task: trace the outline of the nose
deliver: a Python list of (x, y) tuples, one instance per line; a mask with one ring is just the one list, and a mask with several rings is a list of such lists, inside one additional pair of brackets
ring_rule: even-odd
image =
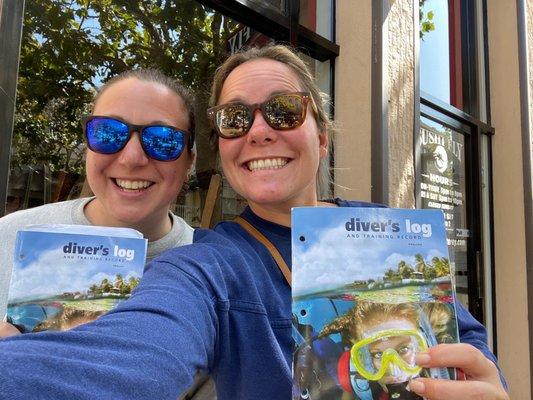
[(254, 120), (246, 137), (249, 143), (254, 144), (266, 144), (275, 141), (277, 137), (277, 131), (270, 127), (264, 118), (259, 108), (254, 111)]
[(393, 362), (390, 362), (387, 368), (387, 375), (393, 377), (397, 377), (401, 376), (403, 372), (400, 367)]
[(130, 168), (133, 168), (146, 165), (149, 160), (142, 147), (140, 139), (140, 134), (137, 132), (133, 132), (129, 140), (126, 144), (124, 148), (119, 152), (118, 159), (119, 163)]

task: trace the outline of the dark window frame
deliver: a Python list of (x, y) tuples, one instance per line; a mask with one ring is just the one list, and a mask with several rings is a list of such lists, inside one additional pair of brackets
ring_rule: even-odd
[[(525, 0), (516, 0), (517, 12), (518, 43), (519, 53), (519, 67), (521, 115), (523, 164), (524, 200), (526, 256), (527, 292), (529, 310), (533, 309), (533, 200), (531, 196), (533, 183), (532, 174), (532, 168), (530, 155), (533, 149), (531, 142), (531, 138), (533, 135), (531, 121), (530, 117), (528, 83), (528, 56), (526, 4)], [(529, 318), (529, 335), (530, 355), (533, 344), (533, 318)], [(533, 357), (530, 356), (530, 368), (533, 369)], [(533, 392), (533, 379), (531, 382), (531, 389)]]
[[(495, 133), (495, 129), (486, 123), (461, 110), (454, 107), (424, 92), (420, 92), (420, 110), (418, 118), (423, 116), (464, 134), (465, 138), (465, 151), (466, 205), (467, 221), (472, 234), (467, 246), (469, 310), (480, 322), (484, 322), (485, 298), (483, 291), (484, 274), (491, 274), (491, 308), (494, 316), (496, 312), (494, 272), (495, 274), (494, 251), (493, 200), (492, 171), (486, 176), (489, 186), (489, 198), (486, 206), (489, 212), (489, 227), (490, 237), (484, 239), (483, 234), (485, 226), (483, 225), (482, 190), (482, 135), (486, 136), (488, 140), (489, 165), (492, 165), (492, 137)], [(420, 172), (421, 161), (419, 152), (415, 150), (415, 189), (421, 181)], [(490, 257), (491, 261), (490, 265), (485, 265), (483, 259), (483, 244), (486, 239), (488, 241), (491, 251)], [(493, 317), (493, 348), (496, 355), (497, 345), (496, 321)], [(415, 193), (418, 208), (420, 205), (420, 199), (419, 194)], [(415, 149), (419, 148), (415, 143)]]
[[(336, 43), (325, 38), (302, 25), (299, 24), (298, 17), (300, 6), (300, 0), (288, 0), (286, 4), (287, 8), (287, 15), (275, 11), (265, 5), (252, 4), (247, 0), (195, 0), (200, 3), (211, 8), (216, 11), (221, 13), (228, 17), (251, 27), (256, 30), (277, 41), (289, 43), (301, 49), (305, 49), (308, 55), (321, 62), (334, 59), (339, 55), (340, 49)], [(335, 8), (335, 1), (333, 1), (333, 13)]]
[(0, 116), (0, 217), (5, 214), (7, 195), (7, 189), (10, 170), (10, 157), (15, 108), (16, 94), (16, 89), (18, 78), (18, 71), (24, 11), (24, 0), (0, 0)]
[[(415, 77), (415, 86), (419, 100), (415, 106), (415, 139), (420, 128), (420, 116), (427, 116), (428, 110), (441, 119), (433, 119), (454, 129), (457, 124), (470, 127), (471, 131), (469, 140), (470, 144), (469, 154), (465, 153), (466, 168), (471, 180), (471, 197), (466, 196), (473, 202), (467, 209), (470, 227), (476, 232), (468, 250), (468, 264), (476, 276), (469, 277), (469, 301), (472, 313), (483, 322), (484, 300), (480, 295), (483, 287), (483, 273), (491, 275), (491, 298), (493, 345), (494, 354), (497, 354), (497, 336), (495, 283), (493, 196), (492, 167), (492, 142), (491, 138), (496, 132), (490, 124), (490, 98), (489, 77), (489, 51), (486, 39), (482, 48), (478, 48), (478, 26), (477, 11), (478, 3), (482, 10), (482, 35), (487, 38), (487, 11), (486, 0), (478, 2), (461, 0), (460, 9), (461, 21), (454, 21), (460, 23), (461, 29), (462, 89), (463, 96), (461, 110), (420, 90), (419, 77)], [(482, 180), (482, 147), (481, 138), (482, 134), (488, 137), (488, 164), (491, 169), (484, 179), (489, 186), (488, 199), (488, 228), (491, 236), (483, 239), (482, 212), (481, 208), (482, 192), (481, 184)], [(420, 160), (416, 143), (414, 143), (415, 165), (415, 188), (420, 181), (419, 170)], [(482, 246), (485, 241), (490, 247), (490, 265), (483, 265)], [(481, 104), (479, 88), (482, 76), (485, 82), (484, 104)], [(478, 62), (481, 53), (484, 59), (484, 70), (478, 70)], [(486, 122), (480, 120), (482, 106), (486, 109)], [(416, 56), (416, 62), (419, 62), (419, 47)], [(471, 208), (476, 213), (468, 212)]]

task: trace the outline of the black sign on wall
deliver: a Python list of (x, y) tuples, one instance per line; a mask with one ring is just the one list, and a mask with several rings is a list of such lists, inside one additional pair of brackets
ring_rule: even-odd
[(465, 150), (464, 135), (430, 119), (421, 116), (419, 136), (417, 142), (420, 159), (418, 167), (419, 177), (416, 186), (416, 194), (421, 208), (442, 210), (444, 215), (451, 263), (455, 270), (458, 296), (464, 304), (468, 304), (468, 277), (467, 259), (468, 239), (471, 235), (467, 219), (465, 165)]

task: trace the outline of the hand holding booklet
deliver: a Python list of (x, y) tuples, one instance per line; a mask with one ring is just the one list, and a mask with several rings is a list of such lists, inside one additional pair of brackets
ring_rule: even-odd
[(65, 330), (93, 320), (112, 308), (121, 301), (128, 298), (138, 283), (145, 266), (147, 242), (140, 233), (132, 229), (75, 225), (31, 225), (17, 233), (13, 263), (13, 270), (9, 292), (6, 320), (18, 328), (22, 333), (49, 330)]
[(455, 380), (455, 369), (424, 369), (415, 364), (415, 355), (437, 344), (459, 342), (455, 306), (455, 294), (451, 271), (442, 212), (433, 210), (408, 210), (377, 208), (295, 208), (292, 213), (293, 335), (296, 344), (293, 362), (293, 399), (327, 400), (340, 399), (380, 400), (385, 399), (423, 399), (408, 389), (409, 380), (422, 376)]

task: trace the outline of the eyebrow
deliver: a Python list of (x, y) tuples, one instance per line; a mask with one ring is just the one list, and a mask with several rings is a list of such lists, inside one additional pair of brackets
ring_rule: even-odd
[(144, 126), (155, 125), (162, 125), (171, 126), (175, 127), (176, 125), (174, 123), (166, 121), (158, 120), (153, 120), (148, 123), (140, 124), (134, 124), (130, 121), (127, 119), (121, 116), (113, 114), (109, 114), (111, 115), (100, 115), (103, 117), (107, 117), (124, 121), (132, 125), (140, 125)]
[[(295, 93), (299, 93), (303, 91), (295, 91), (279, 90), (275, 90), (277, 91), (270, 92), (268, 96), (262, 101), (266, 101), (274, 96), (284, 94)], [(253, 104), (246, 101), (242, 98), (242, 97), (238, 96), (237, 97), (224, 103), (219, 103), (221, 104), (234, 103), (238, 102), (236, 103)]]

